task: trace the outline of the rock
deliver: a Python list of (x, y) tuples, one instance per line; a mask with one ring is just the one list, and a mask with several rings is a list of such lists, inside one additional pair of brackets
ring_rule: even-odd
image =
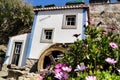
[(0, 77), (4, 77), (8, 76), (8, 72), (6, 71), (0, 71)]
[(22, 77), (19, 77), (18, 80), (24, 80), (26, 78)]
[(0, 76), (0, 80), (7, 80), (5, 79), (1, 77)]
[(20, 67), (22, 66), (17, 66), (13, 64), (11, 64), (7, 66), (9, 69), (17, 70), (21, 70), (22, 71), (26, 69), (24, 66)]
[(30, 71), (30, 68), (25, 68), (26, 71)]
[(38, 79), (42, 77), (38, 74), (32, 73), (27, 74), (29, 75), (24, 75), (19, 77), (18, 80), (40, 80)]
[(2, 51), (6, 53), (7, 47), (4, 45), (0, 45), (0, 51)]
[(8, 69), (6, 64), (3, 64), (2, 67), (2, 71), (7, 71)]
[(18, 80), (30, 80), (30, 78), (20, 77), (19, 76)]

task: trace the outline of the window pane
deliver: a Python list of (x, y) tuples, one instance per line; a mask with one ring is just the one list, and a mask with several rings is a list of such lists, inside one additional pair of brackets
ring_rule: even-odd
[(71, 22), (71, 25), (75, 25), (75, 22)]
[(20, 52), (22, 43), (20, 42), (15, 42), (15, 46), (14, 51), (15, 54), (19, 54)]
[(48, 39), (51, 39), (51, 36), (49, 36)]
[(51, 39), (51, 35), (47, 35), (46, 38), (47, 39), (51, 40), (49, 39)]
[(70, 25), (70, 22), (67, 22), (67, 25)]
[(52, 35), (52, 32), (49, 32), (49, 35)]
[(49, 32), (46, 32), (46, 35), (49, 35)]
[(48, 39), (48, 36), (46, 34), (46, 39)]
[(75, 18), (71, 18), (71, 21), (75, 21)]
[(68, 21), (70, 21), (72, 19), (68, 17), (67, 20)]

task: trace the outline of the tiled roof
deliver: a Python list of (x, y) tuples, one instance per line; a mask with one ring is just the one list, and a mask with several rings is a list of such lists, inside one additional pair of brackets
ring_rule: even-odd
[(90, 8), (86, 5), (84, 4), (81, 4), (77, 5), (70, 5), (57, 7), (48, 7), (44, 8), (46, 7), (42, 8), (35, 8), (32, 10), (37, 11), (48, 11), (55, 10), (59, 10), (72, 9), (77, 9)]

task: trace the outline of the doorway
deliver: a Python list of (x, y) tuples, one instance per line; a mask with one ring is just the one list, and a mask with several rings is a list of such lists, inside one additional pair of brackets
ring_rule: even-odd
[(22, 44), (22, 42), (15, 42), (14, 50), (13, 50), (12, 63), (10, 64), (14, 64), (18, 66), (20, 56)]

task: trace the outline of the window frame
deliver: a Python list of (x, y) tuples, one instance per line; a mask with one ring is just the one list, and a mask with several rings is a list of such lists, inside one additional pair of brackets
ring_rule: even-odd
[[(40, 42), (43, 43), (51, 43), (53, 41), (54, 29), (55, 28), (43, 28), (42, 31)], [(46, 39), (45, 29), (46, 30), (52, 30), (51, 40), (50, 38), (50, 40)]]
[[(63, 19), (63, 25), (62, 29), (76, 29), (77, 27), (78, 15), (76, 14), (64, 14)], [(67, 20), (66, 22), (67, 15), (68, 16), (75, 16), (75, 25), (66, 25)]]

